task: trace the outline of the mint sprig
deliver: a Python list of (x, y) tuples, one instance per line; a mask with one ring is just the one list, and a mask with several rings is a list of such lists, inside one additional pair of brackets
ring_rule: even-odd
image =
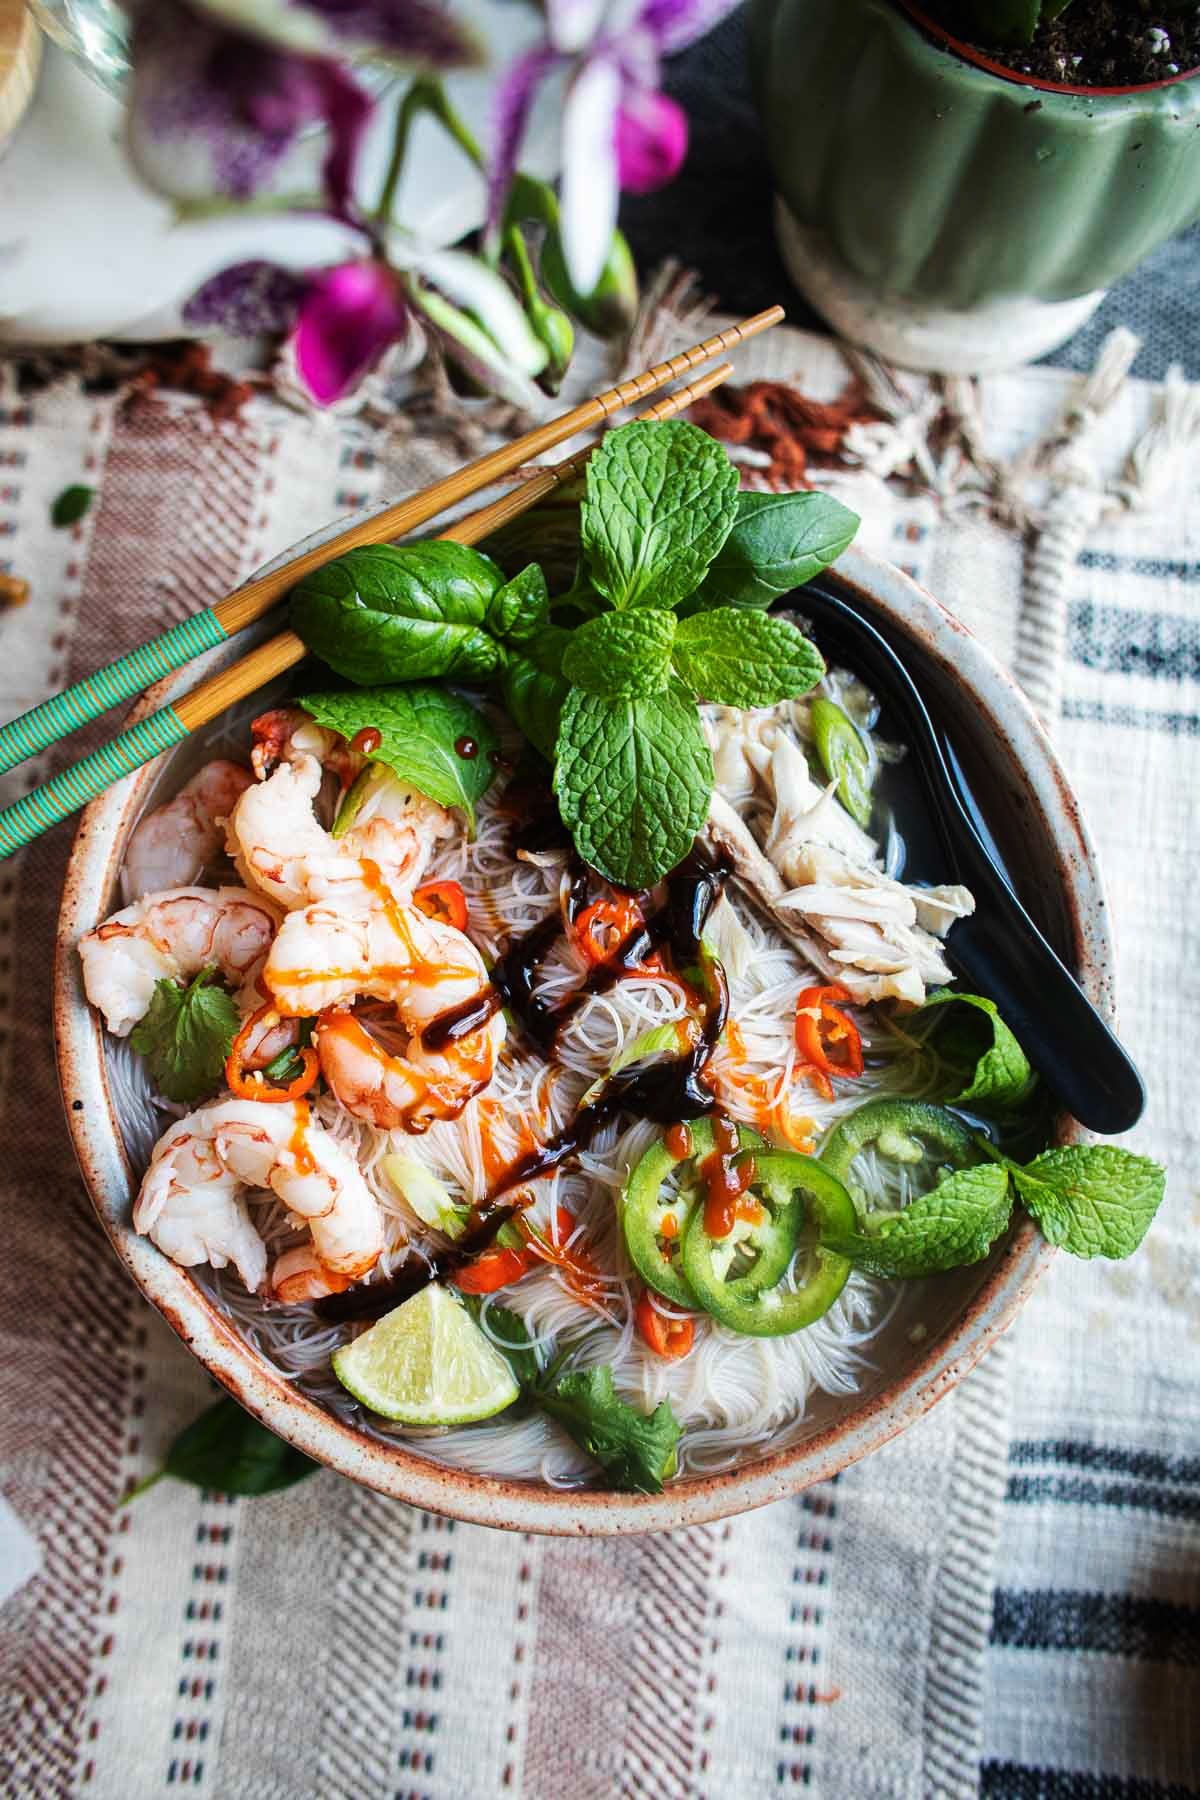
[(1047, 1150), (1022, 1167), (981, 1136), (975, 1141), (991, 1160), (979, 1166), (956, 1171), (901, 1212), (865, 1221), (863, 1230), (828, 1240), (826, 1247), (848, 1257), (861, 1271), (882, 1277), (913, 1278), (942, 1272), (981, 1260), (1009, 1227), (1012, 1205), (1012, 1185), (1050, 1243), (1082, 1258), (1124, 1259), (1139, 1247), (1163, 1200), (1166, 1171), (1153, 1160), (1112, 1145), (1078, 1145)]
[(768, 706), (811, 689), (825, 673), (825, 663), (813, 644), (788, 620), (726, 606), (697, 614), (679, 622), (672, 651), (675, 668), (687, 685), (707, 700), (743, 708)]
[(862, 1232), (833, 1240), (826, 1247), (848, 1257), (861, 1271), (881, 1277), (919, 1278), (980, 1261), (1008, 1227), (1012, 1206), (1007, 1168), (986, 1164), (957, 1171), (901, 1212), (881, 1219), (874, 1232)]
[(632, 888), (648, 888), (685, 857), (706, 817), (713, 784), (712, 759), (692, 696), (674, 676), (664, 690), (648, 695), (609, 699), (573, 687), (564, 703), (558, 739), (554, 786), (562, 815), (581, 856), (610, 880)]
[[(744, 707), (769, 705), (807, 692), (825, 672), (819, 653), (791, 623), (755, 610), (815, 573), (844, 548), (858, 521), (823, 495), (739, 496), (737, 471), (720, 445), (691, 424), (633, 423), (609, 434), (589, 461), (578, 523), (578, 554), (571, 588), (550, 598), (538, 563), (521, 566), (508, 581), (490, 556), (447, 540), (360, 548), (310, 574), (293, 592), (291, 622), (308, 647), (352, 683), (371, 690), (359, 712), (377, 712), (380, 688), (433, 680), (493, 683), (518, 729), (555, 768), (555, 791), (580, 853), (620, 886), (652, 886), (684, 856), (708, 813), (713, 773), (697, 711), (697, 699)], [(433, 798), (469, 809), (477, 797), (471, 778), (425, 744), (406, 753), (406, 731), (389, 731), (378, 756)], [(550, 509), (542, 509), (548, 565), (561, 572), (563, 546)], [(528, 533), (518, 539), (522, 556), (535, 547)], [(715, 586), (705, 580), (714, 565), (721, 577)], [(384, 728), (382, 716), (357, 720)]]
[(1165, 1190), (1165, 1170), (1153, 1160), (1112, 1145), (1059, 1147), (1042, 1153), (1022, 1169), (1014, 1166), (1011, 1172), (1022, 1200), (1049, 1242), (1080, 1258), (1126, 1258), (1139, 1247), (1161, 1204)]
[(695, 426), (676, 421), (656, 424), (635, 422), (607, 436), (589, 462), (581, 520), (581, 536), (594, 586), (617, 609), (642, 605), (672, 608), (695, 590), (735, 524), (738, 504), (738, 473), (719, 444)]
[(563, 677), (589, 693), (615, 699), (654, 693), (666, 687), (670, 678), (673, 644), (678, 623), (673, 613), (645, 607), (625, 612), (606, 612), (584, 623), (573, 632), (562, 662)]

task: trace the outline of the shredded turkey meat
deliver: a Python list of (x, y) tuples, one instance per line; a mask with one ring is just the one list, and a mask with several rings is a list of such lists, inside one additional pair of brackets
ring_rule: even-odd
[(787, 701), (779, 707), (743, 713), (723, 708), (706, 708), (706, 725), (713, 751), (717, 785), (708, 826), (710, 839), (729, 856), (738, 880), (770, 914), (776, 925), (827, 980), (840, 982), (860, 1003), (893, 999), (910, 1008), (921, 1005), (929, 988), (953, 980), (939, 941), (955, 921), (974, 912), (974, 897), (962, 886), (924, 888), (903, 884), (884, 873), (877, 844), (843, 808), (833, 788), (814, 781), (800, 737), (807, 737), (807, 705)]

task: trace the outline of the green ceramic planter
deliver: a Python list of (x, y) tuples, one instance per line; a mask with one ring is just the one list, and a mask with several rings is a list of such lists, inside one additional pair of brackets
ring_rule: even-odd
[[(799, 285), (829, 314), (849, 308), (850, 335), (868, 342), (882, 334), (977, 339), (985, 367), (1039, 353), (1074, 329), (1109, 285), (1164, 240), (1200, 216), (1200, 71), (1151, 87), (1120, 91), (1072, 90), (1019, 80), (947, 47), (901, 0), (750, 0), (751, 71), (781, 206), (781, 243)], [(918, 366), (940, 366), (936, 357), (917, 357)], [(970, 366), (951, 354), (942, 366)], [(872, 346), (895, 354), (894, 342)]]

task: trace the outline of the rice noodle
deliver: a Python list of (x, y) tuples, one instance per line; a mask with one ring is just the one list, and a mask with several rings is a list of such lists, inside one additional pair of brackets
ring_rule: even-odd
[[(531, 1220), (549, 1233), (561, 1205), (576, 1218), (575, 1240), (599, 1271), (586, 1305), (557, 1266), (538, 1267), (481, 1308), (482, 1327), (500, 1345), (505, 1337), (492, 1316), (498, 1305), (519, 1315), (539, 1345), (569, 1350), (575, 1367), (610, 1365), (618, 1393), (645, 1409), (668, 1399), (682, 1427), (680, 1469), (695, 1474), (715, 1472), (800, 1440), (810, 1431), (813, 1397), (854, 1395), (873, 1374), (870, 1346), (898, 1304), (884, 1285), (853, 1275), (834, 1307), (813, 1326), (785, 1338), (748, 1339), (701, 1316), (690, 1355), (674, 1363), (653, 1355), (633, 1332), (635, 1288), (618, 1221), (617, 1198), (634, 1164), (660, 1133), (653, 1124), (625, 1117), (608, 1123), (577, 1162), (535, 1182)], [(352, 1149), (383, 1214), (386, 1249), (370, 1279), (385, 1281), (410, 1255), (428, 1253), (447, 1241), (420, 1221), (388, 1178), (383, 1160), (394, 1152), (427, 1168), (466, 1203), (484, 1200), (500, 1168), (568, 1123), (581, 1095), (643, 1032), (687, 1015), (687, 996), (679, 981), (651, 975), (627, 978), (585, 1003), (564, 1032), (553, 1068), (510, 1031), (488, 1091), (470, 1102), (458, 1120), (434, 1123), (424, 1136), (378, 1130), (348, 1115), (326, 1091), (313, 1106), (323, 1126)], [(728, 959), (732, 1026), (712, 1065), (722, 1106), (737, 1119), (794, 1140), (818, 1139), (834, 1122), (876, 1093), (919, 1096), (937, 1083), (937, 1061), (912, 1033), (872, 1012), (862, 1015), (867, 1075), (826, 1102), (797, 1072), (793, 1029), (797, 993), (813, 973), (731, 889), (712, 927), (735, 945)], [(263, 1362), (341, 1419), (380, 1441), (401, 1439), (417, 1454), (460, 1468), (569, 1486), (589, 1480), (591, 1463), (560, 1430), (535, 1411), (457, 1430), (415, 1432), (369, 1415), (335, 1380), (329, 1356), (357, 1327), (327, 1324), (310, 1305), (277, 1306), (247, 1294), (231, 1270), (193, 1272)], [(426, 879), (455, 879), (467, 895), (471, 933), (487, 960), (562, 904), (563, 862), (556, 855), (514, 859), (497, 790), (479, 803), (474, 841), (459, 835), (438, 845)], [(132, 1163), (143, 1168), (165, 1121), (127, 1039), (105, 1041), (113, 1096)], [(876, 1206), (904, 1205), (913, 1177), (907, 1166), (866, 1155), (854, 1173)], [(551, 1001), (579, 984), (587, 965), (565, 937), (547, 958), (539, 990)], [(273, 1253), (302, 1237), (278, 1201), (252, 1197), (253, 1220)], [(234, 737), (226, 722), (207, 748), (229, 751)]]

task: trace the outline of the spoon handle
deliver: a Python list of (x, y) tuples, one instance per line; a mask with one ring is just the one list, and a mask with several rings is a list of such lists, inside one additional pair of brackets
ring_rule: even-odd
[(898, 724), (910, 754), (920, 767), (948, 872), (971, 888), (977, 901), (976, 913), (952, 926), (945, 948), (973, 990), (992, 1000), (1021, 1043), (1032, 1065), (1075, 1118), (1088, 1129), (1108, 1135), (1132, 1128), (1145, 1108), (1145, 1090), (1135, 1064), (1022, 906), (991, 854), (973, 819), (975, 806), (953, 756), (950, 767), (921, 695), (898, 654), (874, 623), (839, 595), (814, 582), (798, 601), (814, 622), (818, 641), (838, 651), (869, 683)]

